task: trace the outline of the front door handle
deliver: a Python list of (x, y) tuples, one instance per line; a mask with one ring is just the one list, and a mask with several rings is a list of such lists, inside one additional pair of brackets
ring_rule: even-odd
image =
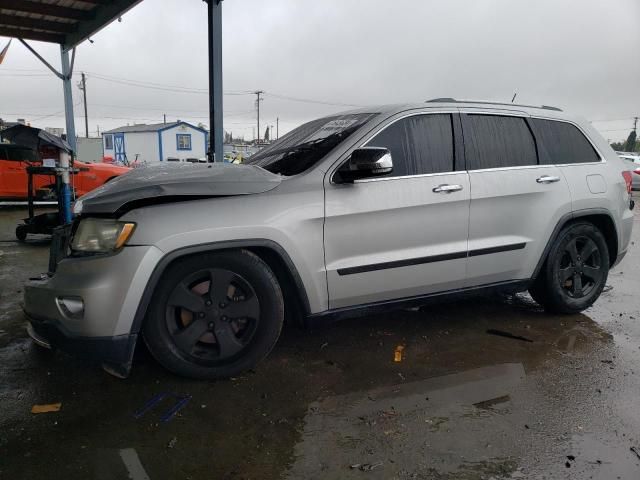
[(549, 176), (545, 175), (536, 179), (537, 184), (538, 183), (545, 184), (558, 182), (561, 178), (557, 176)]
[(433, 188), (432, 191), (435, 193), (440, 193), (447, 194), (453, 192), (462, 190), (464, 188), (460, 185), (442, 184)]

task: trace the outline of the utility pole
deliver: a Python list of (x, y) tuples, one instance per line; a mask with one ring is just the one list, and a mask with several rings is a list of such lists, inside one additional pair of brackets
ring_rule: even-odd
[(280, 139), (279, 138), (279, 117), (277, 117), (276, 120), (276, 140)]
[(258, 90), (254, 92), (253, 93), (257, 95), (256, 103), (257, 113), (257, 141), (259, 144), (260, 138), (260, 103), (263, 99), (262, 100), (261, 96), (264, 92), (265, 91)]
[(166, 124), (166, 114), (163, 114), (163, 124)]
[(89, 136), (88, 125), (87, 100), (86, 87), (86, 76), (84, 72), (82, 72), (81, 75), (81, 83), (80, 88), (83, 92), (84, 113), (85, 117), (85, 135), (88, 139)]
[(637, 132), (637, 123), (639, 119), (640, 118), (636, 116), (635, 118), (634, 116), (634, 125), (633, 130)]

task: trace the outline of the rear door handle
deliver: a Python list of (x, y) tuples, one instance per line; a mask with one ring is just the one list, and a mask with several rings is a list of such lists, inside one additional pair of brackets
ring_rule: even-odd
[(538, 178), (536, 180), (537, 183), (545, 184), (558, 182), (560, 179), (560, 177), (554, 176), (549, 176), (545, 175)]
[(441, 193), (445, 194), (453, 192), (462, 190), (463, 189), (462, 185), (441, 184), (436, 187), (435, 187), (431, 190), (435, 193)]

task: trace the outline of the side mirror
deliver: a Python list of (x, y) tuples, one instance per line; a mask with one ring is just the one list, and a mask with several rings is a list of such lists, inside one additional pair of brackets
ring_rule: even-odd
[(345, 183), (350, 183), (358, 179), (375, 177), (385, 175), (393, 171), (393, 163), (390, 151), (386, 148), (380, 147), (363, 147), (353, 151), (348, 161), (338, 172), (340, 180)]

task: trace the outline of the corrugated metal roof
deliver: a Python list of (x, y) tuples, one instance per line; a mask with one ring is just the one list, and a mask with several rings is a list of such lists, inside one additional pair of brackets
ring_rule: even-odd
[(122, 15), (126, 11), (143, 0), (0, 0), (0, 36), (20, 38), (62, 44), (69, 48), (76, 45)]

